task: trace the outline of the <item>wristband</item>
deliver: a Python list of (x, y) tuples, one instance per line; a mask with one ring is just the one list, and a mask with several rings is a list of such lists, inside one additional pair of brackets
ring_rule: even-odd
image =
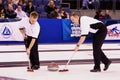
[(76, 46), (78, 47), (81, 46), (77, 44)]

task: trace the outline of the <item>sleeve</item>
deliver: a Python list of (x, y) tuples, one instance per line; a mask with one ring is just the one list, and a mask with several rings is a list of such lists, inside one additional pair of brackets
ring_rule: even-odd
[(23, 29), (24, 27), (24, 25), (22, 25), (26, 22), (24, 22), (24, 18), (22, 18), (19, 22), (18, 26), (19, 24), (19, 29)]
[(34, 38), (38, 38), (39, 37), (40, 29), (39, 23), (33, 30), (32, 38), (33, 37)]
[(81, 30), (81, 36), (84, 35), (88, 35), (89, 33), (90, 27), (88, 19), (85, 17), (81, 17), (80, 22), (81, 26), (80, 24)]

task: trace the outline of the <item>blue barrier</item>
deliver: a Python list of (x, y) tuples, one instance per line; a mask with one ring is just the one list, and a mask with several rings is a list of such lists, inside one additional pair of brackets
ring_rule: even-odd
[(69, 25), (71, 21), (68, 19), (38, 19), (38, 21), (41, 27), (40, 38), (39, 39), (39, 43), (68, 43), (76, 41), (77, 40), (64, 40), (63, 37), (64, 33), (63, 35), (63, 29), (64, 25), (63, 25), (64, 22), (69, 22), (65, 24), (65, 25)]
[[(63, 31), (63, 28), (65, 28), (65, 26), (70, 26), (71, 22), (71, 20), (67, 19), (38, 19), (38, 21), (41, 27), (41, 30), (39, 38), (39, 44), (44, 43), (44, 44), (53, 43), (76, 43), (77, 42), (79, 38), (73, 38), (68, 40), (64, 40), (63, 38), (66, 33), (66, 32)], [(24, 42), (18, 41), (0, 41), (0, 44), (20, 44)], [(108, 21), (104, 21), (106, 25), (117, 23), (120, 23), (120, 20), (106, 20)], [(106, 42), (119, 42), (119, 40), (109, 40), (107, 41), (106, 39)], [(87, 38), (85, 42), (91, 42), (91, 40), (90, 36), (88, 36), (88, 40)]]
[(62, 24), (62, 20), (58, 19), (51, 19), (53, 20), (49, 19), (38, 19), (39, 24), (40, 22), (41, 29), (39, 41), (39, 43), (58, 43), (62, 41), (62, 27), (60, 26), (62, 26), (61, 22)]

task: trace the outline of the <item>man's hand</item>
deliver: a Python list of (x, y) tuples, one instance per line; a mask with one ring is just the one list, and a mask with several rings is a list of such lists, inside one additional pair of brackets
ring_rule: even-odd
[(78, 43), (77, 44), (74, 50), (76, 53), (78, 50), (80, 45), (85, 41), (86, 37), (87, 36), (81, 36)]

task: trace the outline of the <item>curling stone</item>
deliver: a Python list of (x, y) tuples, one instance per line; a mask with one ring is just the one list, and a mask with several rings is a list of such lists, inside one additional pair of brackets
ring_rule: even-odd
[(47, 67), (48, 71), (58, 71), (59, 69), (58, 63), (57, 65), (55, 62), (51, 62)]

